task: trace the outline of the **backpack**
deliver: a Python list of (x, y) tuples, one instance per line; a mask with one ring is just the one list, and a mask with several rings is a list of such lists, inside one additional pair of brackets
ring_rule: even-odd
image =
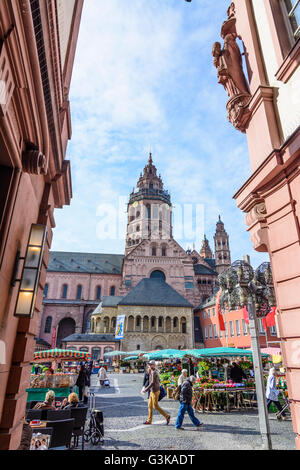
[(160, 389), (160, 394), (158, 400), (159, 401), (161, 401), (167, 394), (163, 386), (161, 384)]

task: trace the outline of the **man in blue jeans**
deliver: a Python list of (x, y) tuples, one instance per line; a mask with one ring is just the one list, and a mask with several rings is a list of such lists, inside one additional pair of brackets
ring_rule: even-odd
[(193, 408), (192, 407), (193, 385), (197, 379), (193, 376), (192, 376), (184, 382), (181, 387), (180, 400), (180, 407), (175, 426), (176, 429), (180, 430), (184, 430), (182, 425), (186, 411), (198, 431), (203, 424), (195, 417)]

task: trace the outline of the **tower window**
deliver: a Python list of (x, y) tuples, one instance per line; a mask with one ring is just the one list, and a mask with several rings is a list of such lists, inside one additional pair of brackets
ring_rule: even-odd
[(162, 256), (165, 257), (166, 257), (166, 247), (162, 247)]
[(82, 287), (83, 286), (79, 285), (77, 287), (77, 293), (76, 298), (77, 300), (81, 300), (82, 296)]
[(99, 300), (101, 299), (101, 286), (97, 286), (96, 291), (96, 299)]
[(67, 298), (68, 286), (69, 285), (64, 284), (62, 290), (62, 294), (61, 298), (63, 299), (66, 299)]
[(48, 294), (49, 285), (47, 284), (45, 284), (44, 293), (44, 298), (47, 298)]
[(44, 333), (49, 334), (51, 332), (52, 322), (52, 317), (50, 316), (49, 315), (46, 319)]
[(156, 253), (156, 247), (152, 247), (152, 256), (156, 256), (157, 251)]

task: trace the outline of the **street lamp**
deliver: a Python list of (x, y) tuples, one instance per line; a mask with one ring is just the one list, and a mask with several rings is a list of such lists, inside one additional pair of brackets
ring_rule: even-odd
[(222, 273), (218, 277), (219, 284), (221, 289), (220, 304), (222, 311), (227, 307), (229, 311), (238, 307), (242, 307), (246, 306), (249, 314), (249, 326), (251, 338), (255, 379), (260, 427), (261, 434), (264, 446), (268, 449), (272, 449), (267, 407), (266, 402), (263, 370), (260, 349), (258, 322), (257, 318), (261, 318), (266, 316), (276, 304), (271, 267), (270, 263), (266, 262), (262, 264), (254, 271), (250, 264), (245, 261), (236, 261)]
[(20, 259), (24, 260), (22, 274), (20, 279), (13, 279), (12, 285), (15, 285), (16, 282), (20, 282), (17, 300), (15, 308), (14, 316), (19, 317), (27, 317), (32, 318), (34, 313), (35, 304), (38, 288), (42, 265), (43, 256), (47, 233), (47, 229), (45, 225), (32, 224), (26, 250), (26, 254), (24, 258), (20, 257), (18, 251), (16, 265), (17, 266)]

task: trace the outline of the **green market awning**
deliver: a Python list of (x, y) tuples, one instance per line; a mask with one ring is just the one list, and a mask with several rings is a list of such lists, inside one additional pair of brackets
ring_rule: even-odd
[(184, 356), (184, 352), (180, 350), (172, 349), (166, 349), (164, 350), (159, 350), (152, 352), (151, 352), (144, 354), (143, 359), (150, 360), (158, 360), (169, 359), (174, 358), (174, 359), (178, 358), (182, 358)]
[(68, 360), (66, 359), (75, 360), (87, 360), (91, 359), (91, 353), (88, 352), (59, 349), (56, 348), (56, 349), (40, 351), (34, 353), (34, 361), (46, 359), (55, 359)]
[[(207, 348), (196, 350), (188, 350), (184, 352), (187, 354), (198, 358), (205, 357), (209, 358), (222, 357), (227, 357), (248, 356), (248, 357), (253, 355), (252, 350), (237, 348), (217, 347), (219, 348)], [(261, 357), (267, 357), (270, 355), (265, 353), (261, 352)]]
[(144, 354), (144, 351), (137, 350), (135, 351), (115, 351), (109, 352), (104, 354), (105, 357), (125, 356), (138, 356)]

